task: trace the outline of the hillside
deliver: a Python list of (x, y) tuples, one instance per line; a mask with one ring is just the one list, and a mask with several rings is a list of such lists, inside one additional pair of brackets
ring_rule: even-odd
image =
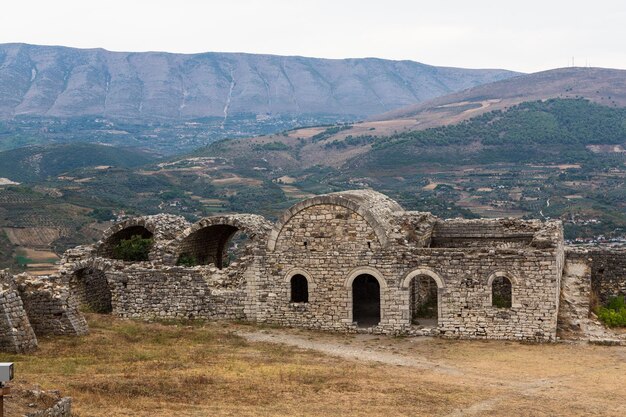
[[(271, 218), (300, 199), (316, 194), (355, 188), (371, 188), (388, 194), (410, 210), (430, 211), (441, 217), (493, 217), (556, 218), (564, 221), (567, 239), (626, 239), (626, 109), (599, 105), (582, 99), (555, 100), (521, 103), (505, 111), (493, 111), (457, 124), (422, 130), (381, 134), (380, 129), (365, 130), (360, 123), (292, 130), (269, 136), (221, 141), (187, 155), (156, 161), (145, 155), (136, 155), (128, 149), (107, 146), (30, 148), (0, 153), (0, 167), (6, 170), (10, 166), (26, 178), (21, 186), (0, 186), (0, 224), (8, 236), (0, 237), (0, 244), (17, 259), (34, 258), (34, 236), (46, 232), (49, 238), (38, 250), (62, 249), (94, 239), (110, 219), (123, 214), (164, 212), (182, 215), (192, 221), (204, 216), (228, 212), (252, 212)], [(9, 266), (11, 259), (0, 259), (0, 265)], [(106, 152), (97, 158), (97, 148)], [(32, 167), (47, 167), (38, 172)]]
[(626, 109), (599, 105), (582, 99), (554, 100), (524, 103), (504, 111), (493, 111), (458, 124), (419, 131), (404, 131), (378, 136), (378, 129), (364, 128), (361, 124), (295, 130), (276, 135), (243, 140), (222, 141), (195, 153), (195, 157), (224, 158), (223, 169), (212, 174), (236, 178), (242, 183), (245, 179), (261, 178), (279, 186), (287, 197), (296, 198), (303, 195), (347, 188), (371, 187), (393, 196), (409, 208), (431, 211), (440, 216), (480, 216), (557, 217), (565, 220), (568, 237), (592, 236), (598, 233), (622, 234), (626, 224), (626, 189)]
[(622, 70), (599, 68), (561, 68), (511, 78), (475, 87), (459, 92), (454, 93), (371, 117), (370, 121), (411, 121), (410, 129), (421, 129), (459, 122), (493, 110), (502, 110), (524, 102), (560, 98), (564, 99), (575, 98), (584, 98), (596, 103), (607, 106), (626, 107), (626, 71)]
[(274, 115), (329, 114), (361, 117), (379, 113), (478, 85), (512, 77), (518, 73), (501, 70), (474, 70), (431, 66), (411, 61), (393, 61), (371, 58), (338, 60), (231, 53), (176, 54), (157, 52), (131, 53), (20, 44), (2, 44), (0, 48), (0, 119), (20, 116), (58, 117), (99, 116), (138, 120), (164, 119), (187, 120), (208, 117), (228, 118), (238, 114)]
[(6, 178), (16, 182), (35, 182), (79, 169), (89, 167), (104, 170), (112, 167), (121, 168), (129, 168), (146, 164), (155, 160), (154, 155), (135, 148), (118, 148), (102, 145), (82, 143), (57, 145), (26, 147), (0, 152), (0, 178)]

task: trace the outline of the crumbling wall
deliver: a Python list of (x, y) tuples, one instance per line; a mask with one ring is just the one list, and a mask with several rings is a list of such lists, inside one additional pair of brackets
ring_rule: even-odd
[(626, 250), (614, 248), (588, 248), (571, 246), (566, 248), (561, 289), (561, 302), (559, 311), (558, 326), (559, 335), (563, 338), (608, 342), (620, 339), (617, 335), (596, 319), (593, 309), (600, 303), (605, 302), (611, 297), (624, 294), (626, 275), (624, 268), (626, 261)]
[(168, 214), (158, 214), (158, 215), (138, 217), (129, 219), (115, 224), (105, 232), (102, 239), (94, 245), (94, 250), (98, 256), (105, 258), (114, 258), (114, 247), (123, 239), (128, 239), (134, 235), (140, 235), (144, 238), (152, 238), (154, 241), (149, 254), (149, 260), (153, 262), (159, 263), (171, 261), (168, 257), (167, 249), (170, 242), (176, 238), (185, 229), (189, 227), (189, 223), (182, 217)]
[(59, 399), (56, 403), (47, 409), (29, 413), (24, 416), (26, 417), (72, 417), (71, 407), (72, 403), (72, 397), (64, 397)]
[(608, 248), (595, 248), (587, 252), (591, 260), (591, 280), (592, 290), (599, 299), (599, 303), (606, 303), (611, 297), (620, 296), (626, 296), (626, 249)]
[(463, 248), (482, 247), (490, 246), (495, 247), (519, 248), (528, 246), (532, 240), (534, 234), (542, 227), (542, 223), (538, 221), (527, 221), (516, 219), (478, 219), (474, 220), (456, 219), (440, 220), (435, 223), (432, 234), (431, 247)]
[(106, 274), (111, 286), (113, 313), (118, 316), (130, 318), (192, 319), (196, 318), (209, 319), (245, 319), (244, 308), (245, 293), (241, 270), (228, 268), (221, 270), (214, 267), (195, 267), (191, 268), (172, 266), (151, 269), (139, 267), (108, 271)]
[(0, 351), (4, 352), (19, 353), (31, 352), (37, 348), (37, 339), (24, 309), (23, 304), (12, 276), (6, 272), (0, 271)]
[(80, 307), (96, 313), (109, 313), (112, 311), (111, 294), (107, 280), (106, 274), (101, 270), (94, 268), (84, 268), (77, 271), (70, 276), (69, 283), (70, 292), (75, 296)]
[(68, 287), (59, 282), (54, 278), (34, 278), (22, 273), (16, 277), (17, 286), (27, 315), (36, 335), (83, 335), (88, 333), (88, 326), (84, 316), (80, 313), (78, 303), (75, 297), (71, 295)]

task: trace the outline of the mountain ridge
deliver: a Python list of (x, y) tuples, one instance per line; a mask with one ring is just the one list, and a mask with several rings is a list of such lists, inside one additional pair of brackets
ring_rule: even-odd
[(407, 119), (412, 119), (423, 128), (458, 122), (494, 110), (502, 110), (527, 101), (545, 100), (555, 98), (584, 98), (602, 105), (618, 107), (626, 107), (626, 70), (607, 68), (568, 67), (548, 70), (530, 74), (526, 74), (473, 87), (468, 89), (431, 99), (424, 102), (398, 109), (368, 118), (369, 121), (385, 121)]
[(23, 115), (65, 117), (89, 115), (135, 119), (188, 119), (246, 113), (267, 114), (288, 114), (331, 113), (364, 117), (484, 83), (514, 76), (516, 72), (494, 69), (468, 69), (434, 66), (407, 60), (395, 61), (372, 58), (331, 59), (242, 53), (208, 52), (197, 54), (180, 54), (165, 52), (115, 52), (100, 48), (82, 49), (60, 46), (44, 46), (13, 43), (0, 45), (0, 118), (10, 118)]

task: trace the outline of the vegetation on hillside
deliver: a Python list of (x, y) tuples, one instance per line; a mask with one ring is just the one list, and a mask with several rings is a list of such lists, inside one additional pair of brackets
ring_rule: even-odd
[(380, 149), (391, 146), (409, 143), (416, 145), (429, 146), (469, 145), (477, 142), (485, 146), (526, 145), (565, 145), (620, 144), (626, 142), (626, 108), (617, 108), (598, 105), (583, 99), (574, 99), (568, 100), (552, 99), (546, 101), (526, 102), (504, 111), (493, 111), (457, 124), (419, 131), (402, 132), (376, 142), (374, 149)]
[[(19, 186), (0, 186), (0, 227), (54, 227), (62, 232), (51, 248), (58, 253), (77, 244), (91, 243), (99, 238), (106, 222), (125, 215), (168, 213), (181, 215), (193, 222), (204, 216), (225, 212), (257, 213), (273, 220), (286, 208), (308, 195), (367, 187), (386, 193), (408, 210), (429, 211), (440, 217), (516, 216), (530, 218), (557, 218), (564, 221), (567, 238), (618, 237), (626, 234), (626, 152), (626, 109), (605, 107), (582, 100), (551, 100), (543, 102), (524, 103), (508, 110), (489, 113), (459, 124), (429, 130), (399, 132), (387, 138), (363, 133), (343, 136), (359, 129), (348, 125), (324, 126), (308, 137), (293, 132), (260, 140), (224, 140), (190, 154), (156, 162), (154, 156), (141, 151), (109, 146), (77, 144), (26, 148), (0, 153), (0, 176), (24, 183)], [(175, 131), (184, 134), (186, 128), (168, 124), (172, 144)], [(15, 257), (7, 257), (0, 266), (8, 267)]]
[(82, 143), (26, 147), (0, 152), (0, 176), (19, 182), (35, 182), (86, 167), (99, 167), (103, 169), (107, 167), (130, 168), (147, 164), (156, 160), (153, 155), (136, 148), (118, 148), (110, 146)]

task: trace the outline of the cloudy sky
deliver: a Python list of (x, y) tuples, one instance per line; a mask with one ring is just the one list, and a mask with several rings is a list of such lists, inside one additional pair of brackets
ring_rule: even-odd
[(90, 48), (97, 47), (120, 51), (141, 51), (154, 50), (189, 53), (213, 51), (262, 53), (333, 58), (358, 57), (376, 57), (401, 60), (406, 59), (437, 65), (479, 68), (502, 68), (530, 72), (571, 65), (573, 57), (575, 65), (626, 68), (626, 2), (622, 0), (527, 0), (523, 1), (489, 0), (264, 0), (104, 0), (55, 0), (19, 1), (5, 0), (0, 17), (0, 43), (17, 42)]

